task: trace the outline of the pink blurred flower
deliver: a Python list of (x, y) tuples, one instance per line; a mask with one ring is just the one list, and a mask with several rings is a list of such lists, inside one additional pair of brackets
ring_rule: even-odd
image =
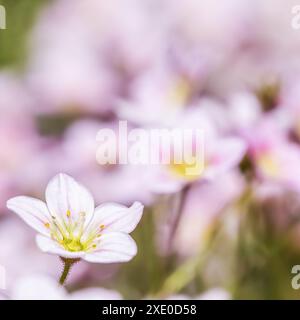
[[(6, 284), (8, 289), (12, 287), (19, 278), (26, 276), (32, 273), (42, 273), (56, 276), (58, 261), (51, 256), (47, 255), (41, 255), (34, 242), (32, 239), (32, 232), (23, 227), (22, 223), (13, 216), (1, 218), (0, 227), (0, 241), (2, 244), (0, 254), (0, 263), (6, 270)], [(80, 276), (85, 272), (84, 267), (84, 263), (79, 268), (75, 268), (70, 280), (72, 281)], [(17, 236), (12, 236), (13, 235), (19, 235)]]
[[(112, 164), (100, 165), (96, 160), (97, 143), (96, 138), (97, 132), (102, 129), (111, 129), (117, 134), (117, 122), (109, 122), (107, 123), (89, 120), (82, 120), (76, 122), (67, 129), (63, 137), (61, 145), (59, 148), (59, 159), (56, 163), (56, 171), (64, 171), (76, 176), (89, 186), (89, 188), (95, 195), (95, 199), (99, 202), (112, 201), (127, 204), (137, 200), (146, 204), (151, 204), (153, 200), (153, 196), (148, 187), (144, 178), (145, 174), (145, 170), (141, 166)], [(139, 179), (133, 179), (134, 176), (139, 176)]]
[(102, 113), (108, 111), (110, 106), (110, 102), (116, 88), (115, 78), (110, 70), (105, 66), (90, 34), (88, 26), (91, 25), (82, 19), (83, 15), (79, 8), (80, 1), (64, 1), (59, 1), (45, 9), (34, 29), (31, 41), (32, 51), (26, 76), (26, 80), (39, 102), (36, 112), (40, 113), (47, 112), (92, 112)]
[(231, 95), (228, 102), (227, 119), (226, 119), (232, 129), (240, 133), (244, 131), (254, 127), (259, 121), (263, 115), (261, 106), (258, 100), (254, 95), (249, 92), (242, 91)]
[(26, 171), (26, 164), (31, 163), (38, 152), (41, 140), (37, 134), (31, 112), (34, 103), (23, 82), (14, 74), (7, 72), (2, 72), (0, 75), (0, 94), (1, 106), (0, 129), (0, 142), (1, 146), (0, 153), (0, 210), (4, 212), (5, 200), (15, 192), (25, 190), (27, 181), (24, 178)]
[[(110, 112), (113, 108), (113, 102), (115, 98), (128, 84), (123, 81), (131, 77), (141, 70), (154, 63), (155, 57), (160, 54), (162, 43), (163, 33), (161, 28), (154, 24), (146, 5), (136, 0), (126, 0), (121, 3), (117, 0), (107, 1), (90, 0), (86, 1), (78, 0), (59, 0), (45, 8), (44, 12), (40, 17), (32, 35), (32, 53), (30, 57), (27, 79), (31, 87), (41, 102), (41, 109), (37, 112), (82, 112), (103, 113)], [(147, 33), (147, 42), (141, 45)], [(117, 25), (111, 21), (118, 21)]]
[[(173, 22), (176, 26), (179, 34), (183, 37), (190, 43), (208, 44), (216, 49), (228, 50), (232, 50), (232, 47), (238, 46), (249, 37), (255, 29), (254, 20), (255, 6), (248, 0), (230, 0), (223, 3), (216, 0), (208, 2), (204, 0), (189, 0), (184, 3), (180, 2), (175, 3), (171, 0), (163, 1), (168, 4), (168, 11), (173, 17)], [(230, 33), (235, 41), (227, 41), (226, 37)]]
[(133, 84), (131, 89), (132, 93), (132, 100), (123, 100), (119, 102), (117, 112), (120, 118), (128, 120), (141, 125), (172, 125), (182, 114), (184, 112), (184, 108), (189, 104), (192, 92), (191, 84), (184, 78), (169, 71), (164, 67), (158, 67), (151, 71), (140, 76)]
[(181, 164), (176, 164), (152, 166), (152, 171), (149, 169), (148, 178), (151, 184), (150, 187), (154, 192), (161, 193), (170, 193), (179, 191), (187, 184), (196, 182), (207, 181), (211, 181), (221, 176), (232, 169), (237, 166), (244, 156), (246, 150), (246, 146), (242, 139), (231, 137), (226, 138), (217, 138), (205, 140), (204, 153), (204, 158), (199, 160), (204, 162), (198, 164), (200, 168), (195, 167), (196, 171), (192, 174), (187, 173), (197, 164), (192, 165), (184, 162)]
[[(187, 257), (198, 254), (200, 250), (205, 247), (211, 231), (217, 219), (227, 206), (235, 201), (243, 192), (245, 188), (245, 181), (239, 172), (235, 171), (231, 171), (210, 183), (204, 184), (198, 184), (192, 187), (185, 202), (185, 206), (182, 215), (181, 221), (178, 227), (176, 235), (174, 239), (174, 243), (173, 247), (180, 256)], [(232, 234), (234, 233), (232, 229)]]
[(288, 140), (287, 133), (273, 123), (266, 121), (257, 126), (256, 125), (256, 130), (252, 130), (248, 134), (247, 138), (249, 143), (249, 152), (250, 156), (254, 162), (257, 174), (263, 181), (282, 186), (289, 189), (299, 191), (300, 186), (299, 181), (300, 169), (299, 165), (300, 157), (300, 150), (299, 145)]
[[(204, 99), (197, 105), (182, 111), (178, 114), (166, 125), (161, 122), (157, 127), (171, 130), (173, 129), (193, 131), (189, 141), (193, 149), (200, 143), (200, 154), (196, 155), (194, 150), (190, 160), (182, 157), (183, 147), (179, 150), (174, 145), (160, 146), (159, 155), (160, 159), (159, 164), (150, 164), (146, 166), (145, 175), (142, 175), (143, 182), (145, 178), (149, 190), (155, 193), (172, 193), (181, 190), (185, 185), (196, 182), (212, 180), (229, 171), (239, 164), (246, 151), (246, 145), (243, 139), (227, 134), (218, 121), (214, 121), (216, 113), (221, 118), (220, 106), (210, 101)], [(196, 131), (197, 130), (202, 132), (202, 142), (198, 140), (200, 138)], [(162, 159), (168, 159), (171, 161), (167, 164), (162, 164)], [(208, 110), (210, 109), (204, 105), (215, 106), (214, 111)], [(181, 163), (175, 161), (177, 154), (179, 159), (183, 159)], [(152, 126), (148, 127), (151, 131)], [(152, 151), (157, 153), (157, 150)]]

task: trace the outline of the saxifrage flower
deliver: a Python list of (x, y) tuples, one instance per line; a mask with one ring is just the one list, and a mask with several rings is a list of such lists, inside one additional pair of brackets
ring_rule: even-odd
[(95, 208), (93, 197), (85, 187), (78, 183), (71, 177), (65, 174), (58, 174), (48, 184), (45, 195), (46, 203), (38, 199), (24, 196), (18, 196), (7, 201), (7, 207), (20, 216), (25, 222), (39, 233), (36, 238), (37, 244), (42, 251), (57, 255), (63, 258), (70, 259), (82, 259), (90, 262), (99, 263), (105, 263), (126, 262), (133, 258), (137, 252), (136, 244), (129, 234), (133, 231), (141, 219), (143, 211), (143, 205), (137, 201), (130, 208), (114, 203), (106, 203)]

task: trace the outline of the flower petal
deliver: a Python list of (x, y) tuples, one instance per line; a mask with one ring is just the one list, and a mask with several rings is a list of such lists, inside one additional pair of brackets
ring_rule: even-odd
[(88, 228), (90, 229), (101, 226), (101, 225), (105, 226), (104, 232), (110, 231), (114, 231), (127, 233), (131, 233), (135, 229), (141, 218), (143, 213), (143, 206), (140, 202), (135, 202), (130, 208), (117, 204), (113, 203), (109, 203), (98, 206), (95, 210), (93, 219), (90, 227)]
[(219, 140), (214, 147), (208, 166), (208, 167), (205, 171), (205, 176), (209, 178), (213, 178), (218, 175), (222, 174), (232, 169), (239, 164), (243, 157), (246, 151), (246, 146), (245, 142), (241, 139), (237, 138), (224, 138)]
[(88, 190), (83, 186), (78, 183), (71, 177), (65, 174), (58, 174), (50, 181), (46, 189), (46, 202), (48, 207), (51, 214), (64, 220), (66, 219), (68, 213), (70, 214), (69, 218), (75, 221), (79, 219), (80, 213), (85, 213), (86, 219), (86, 223), (88, 223), (92, 217), (94, 210), (94, 201), (92, 196)]
[(129, 235), (125, 233), (115, 232), (110, 232), (101, 236), (101, 240), (95, 252), (87, 253), (83, 259), (90, 262), (99, 263), (109, 263), (126, 262), (132, 259), (136, 255), (137, 251), (136, 243)]
[(83, 257), (86, 253), (81, 251), (77, 252), (73, 252), (64, 250), (58, 243), (51, 239), (40, 235), (37, 235), (36, 240), (36, 242), (41, 251), (48, 253), (57, 255), (61, 257), (68, 258), (75, 258), (73, 259), (79, 258), (83, 258)]
[(231, 294), (227, 291), (225, 289), (216, 287), (208, 290), (194, 299), (199, 300), (231, 300)]
[(179, 191), (183, 188), (185, 181), (182, 179), (178, 179), (178, 177), (170, 173), (169, 165), (162, 165), (158, 166), (154, 165), (147, 166), (146, 180), (150, 190), (156, 194), (171, 194), (175, 193)]
[(7, 208), (13, 211), (18, 215), (31, 227), (40, 233), (46, 236), (50, 234), (49, 228), (47, 224), (51, 218), (49, 212), (45, 203), (40, 200), (34, 198), (23, 196), (18, 196), (7, 201)]
[(30, 275), (32, 276), (23, 277), (18, 280), (15, 286), (12, 291), (12, 298), (15, 300), (59, 300), (67, 298), (67, 293), (64, 288), (57, 283), (51, 278), (45, 275)]
[(74, 292), (69, 295), (69, 299), (72, 300), (122, 300), (122, 296), (117, 292), (113, 290), (110, 290), (102, 288), (96, 288), (91, 287), (93, 288), (88, 288), (79, 290)]

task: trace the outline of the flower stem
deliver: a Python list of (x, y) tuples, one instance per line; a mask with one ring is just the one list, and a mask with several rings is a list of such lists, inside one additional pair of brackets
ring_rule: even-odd
[(178, 207), (177, 207), (174, 218), (169, 237), (167, 247), (169, 252), (171, 252), (173, 244), (174, 239), (177, 232), (177, 230), (181, 220), (185, 206), (187, 196), (191, 188), (192, 184), (187, 184), (182, 190), (179, 196), (180, 196)]
[(59, 280), (60, 285), (64, 285), (67, 278), (70, 272), (72, 267), (75, 263), (79, 261), (79, 259), (73, 259), (61, 258), (64, 264), (64, 267), (61, 276)]
[(215, 244), (218, 235), (220, 231), (221, 226), (220, 222), (214, 225), (213, 229), (210, 234), (208, 239), (205, 241), (203, 249), (200, 249), (197, 255), (191, 258), (187, 259), (183, 264), (179, 266), (166, 277), (161, 288), (154, 296), (154, 298), (161, 299), (173, 294), (176, 294), (184, 288), (190, 283), (191, 283), (197, 274), (203, 267), (205, 263), (209, 257), (211, 250)]

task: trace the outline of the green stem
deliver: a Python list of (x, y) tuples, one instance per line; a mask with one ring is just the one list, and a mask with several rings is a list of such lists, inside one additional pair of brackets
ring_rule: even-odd
[(177, 232), (183, 213), (185, 206), (187, 196), (190, 190), (192, 185), (190, 184), (188, 184), (188, 185), (184, 187), (179, 196), (180, 196), (179, 203), (177, 208), (175, 214), (172, 227), (170, 233), (167, 246), (169, 252), (170, 254), (173, 246), (173, 242)]
[(217, 222), (214, 228), (206, 242), (204, 247), (199, 254), (195, 257), (189, 259), (181, 265), (174, 271), (170, 274), (164, 282), (161, 288), (156, 295), (157, 298), (160, 299), (172, 294), (179, 292), (181, 290), (189, 283), (194, 279), (197, 273), (201, 268), (205, 262), (208, 258), (211, 249), (217, 237), (220, 226)]
[(60, 285), (64, 285), (67, 278), (70, 272), (72, 267), (75, 263), (79, 261), (79, 259), (71, 259), (61, 258), (64, 264), (64, 267), (61, 276), (59, 280)]

